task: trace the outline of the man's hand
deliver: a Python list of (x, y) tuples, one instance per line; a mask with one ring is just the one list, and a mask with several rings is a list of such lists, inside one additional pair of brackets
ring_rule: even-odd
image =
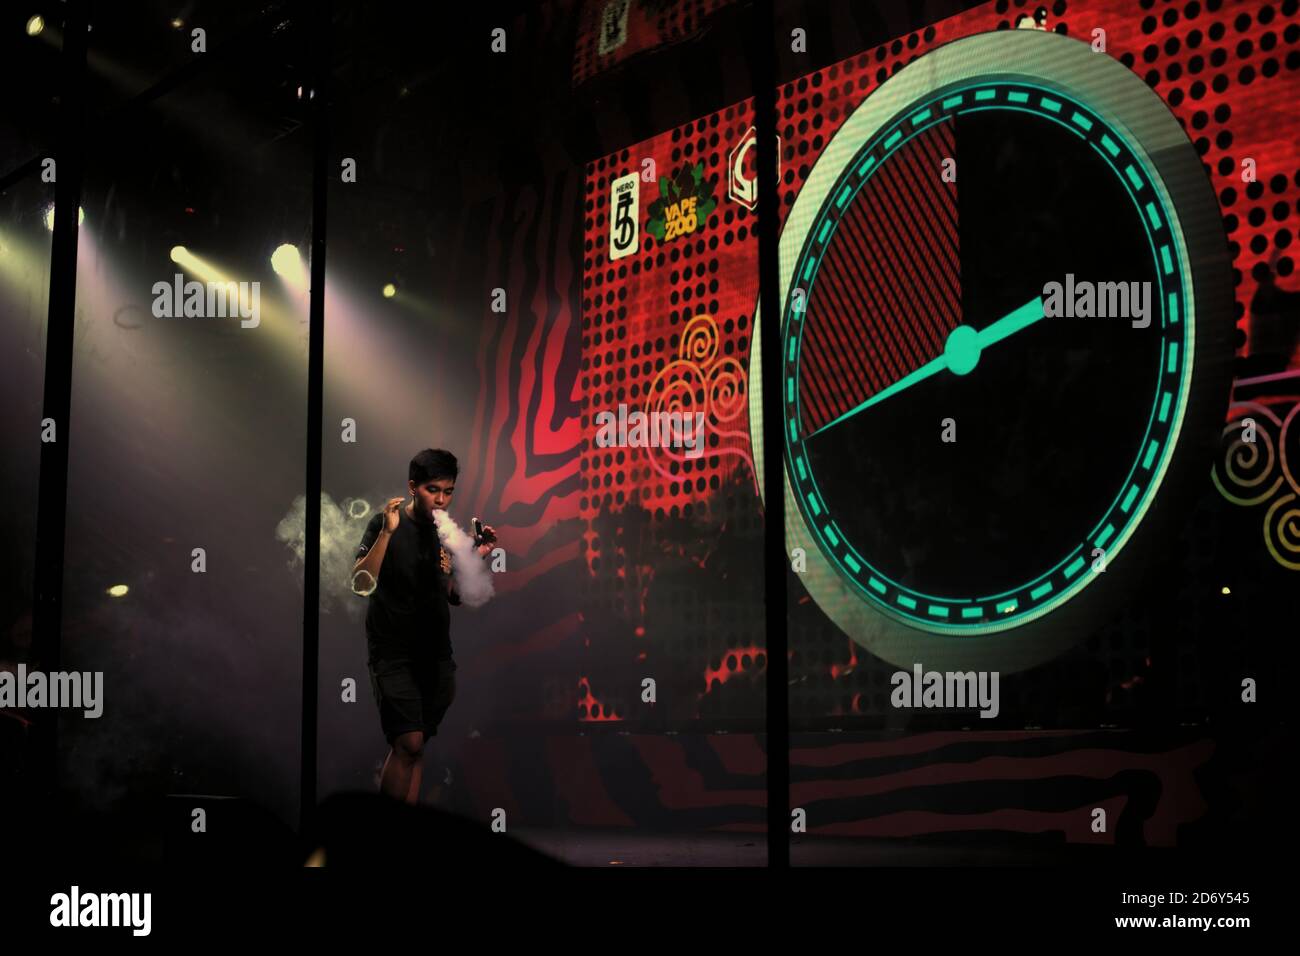
[(495, 531), (490, 525), (483, 525), (483, 530), (481, 538), (482, 543), (477, 546), (476, 551), (481, 557), (485, 557), (491, 554), (494, 549), (497, 538)]
[(444, 548), (440, 547), (440, 565), (441, 569), (444, 574), (451, 574), (451, 559), (449, 554)]
[(384, 526), (383, 530), (391, 534), (397, 529), (400, 519), (399, 508), (405, 499), (404, 497), (397, 497), (389, 499), (383, 510), (384, 518)]

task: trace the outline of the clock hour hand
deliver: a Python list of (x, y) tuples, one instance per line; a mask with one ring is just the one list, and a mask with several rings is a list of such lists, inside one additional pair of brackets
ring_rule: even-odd
[(1044, 317), (1041, 297), (1037, 297), (977, 333), (978, 350), (986, 348), (1033, 324)]
[(974, 369), (984, 348), (1001, 341), (1031, 325), (1043, 317), (1042, 301), (1039, 296), (978, 332), (968, 325), (961, 325), (952, 330), (946, 341), (943, 354), (888, 386), (858, 405), (817, 429), (806, 437), (811, 438), (868, 408), (946, 369), (957, 375), (965, 375)]

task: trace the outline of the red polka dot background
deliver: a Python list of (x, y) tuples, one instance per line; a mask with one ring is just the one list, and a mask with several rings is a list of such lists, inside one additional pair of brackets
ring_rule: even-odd
[[(934, 47), (977, 32), (1014, 28), (1018, 20), (1037, 15), (1043, 28), (1090, 42), (1097, 28), (1105, 31), (1106, 52), (1137, 74), (1164, 99), (1193, 142), (1221, 205), (1235, 270), (1238, 376), (1300, 368), (1294, 310), (1279, 313), (1278, 297), (1296, 296), (1295, 243), (1300, 216), (1300, 81), (1300, 0), (1271, 3), (1226, 3), (1221, 0), (1058, 0), (1045, 4), (996, 0), (902, 36), (779, 87), (777, 100), (782, 224), (824, 146), (852, 111), (889, 77)], [(590, 164), (587, 177), (583, 344), (583, 516), (587, 524), (585, 556), (594, 575), (603, 561), (619, 561), (618, 543), (599, 539), (591, 524), (601, 509), (620, 509), (634, 493), (656, 516), (685, 510), (710, 513), (709, 495), (742, 472), (757, 510), (749, 443), (736, 438), (729, 456), (715, 457), (712, 444), (703, 463), (665, 478), (647, 465), (644, 450), (594, 448), (592, 414), (621, 402), (638, 403), (656, 372), (677, 356), (685, 324), (698, 312), (710, 312), (718, 322), (720, 347), (748, 372), (748, 347), (757, 297), (755, 215), (727, 197), (728, 154), (752, 123), (750, 100)], [(804, 626), (806, 595), (791, 590), (791, 713), (798, 718), (887, 712), (890, 669), (860, 651), (826, 621)], [(702, 160), (719, 204), (696, 234), (660, 244), (646, 233), (647, 206), (659, 195), (656, 184), (641, 183), (639, 253), (610, 263), (609, 191), (611, 179), (638, 169), (646, 157), (654, 158), (660, 175), (675, 176), (683, 165)], [(1132, 675), (1147, 652), (1140, 639), (1111, 641), (1108, 670)], [(735, 646), (765, 646), (761, 618), (755, 631), (738, 636)], [(735, 431), (748, 435), (747, 409), (743, 408)], [(797, 56), (777, 43), (783, 67)], [(1245, 168), (1254, 169), (1254, 182), (1242, 181)]]
[[(751, 691), (762, 682), (761, 526), (756, 509), (757, 488), (748, 433), (748, 355), (757, 290), (753, 212), (728, 196), (729, 155), (741, 145), (754, 120), (748, 108), (730, 107), (588, 165), (586, 185), (581, 373), (582, 431), (580, 512), (585, 524), (581, 546), (590, 574), (586, 614), (610, 614), (612, 626), (632, 629), (632, 644), (624, 645), (644, 671), (666, 676), (660, 668), (673, 667), (667, 712), (684, 720), (710, 709), (740, 717), (754, 708), (752, 696), (722, 695), (726, 702), (708, 696), (738, 672), (748, 674)], [(619, 413), (619, 406), (648, 414), (669, 411), (705, 414), (702, 453), (693, 459), (681, 448), (602, 447), (596, 442), (599, 412)], [(658, 241), (647, 225), (663, 179), (686, 181), (700, 167), (700, 193), (718, 204), (693, 232)], [(635, 253), (610, 261), (611, 182), (632, 173), (638, 174), (638, 241)], [(758, 560), (751, 574), (733, 574), (729, 583), (712, 579), (709, 556), (722, 533), (750, 541), (749, 553)], [(594, 673), (581, 689), (580, 719), (618, 719), (622, 709), (607, 682)], [(691, 581), (668, 583), (666, 566), (674, 561), (697, 573)], [(661, 615), (646, 606), (652, 587)]]
[[(755, 216), (743, 206), (727, 199), (726, 159), (753, 123), (749, 112), (729, 108), (590, 166), (587, 179), (582, 371), (583, 404), (582, 514), (590, 517), (602, 508), (618, 509), (634, 498), (660, 515), (708, 515), (710, 493), (737, 477), (756, 489), (748, 437), (747, 393), (748, 352), (757, 287), (754, 235)], [(686, 376), (683, 411), (697, 411), (723, 403), (722, 416), (708, 417), (703, 455), (692, 461), (681, 452), (671, 458), (652, 448), (601, 448), (596, 444), (594, 416), (622, 405), (648, 412), (664, 408), (665, 371), (685, 360), (701, 370)], [(708, 223), (686, 235), (660, 243), (646, 229), (647, 208), (659, 195), (658, 176), (673, 178), (698, 162), (718, 204)], [(610, 181), (642, 169), (647, 160), (654, 162), (655, 181), (640, 183), (639, 253), (609, 261)], [(597, 571), (603, 558), (601, 542), (587, 537), (588, 567)]]

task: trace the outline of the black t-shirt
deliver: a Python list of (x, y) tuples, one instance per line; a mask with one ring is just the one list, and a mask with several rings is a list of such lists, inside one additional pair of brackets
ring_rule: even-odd
[[(460, 604), (459, 597), (447, 595), (446, 576), (441, 570), (438, 538), (431, 522), (423, 522), (408, 517), (404, 507), (399, 509), (399, 523), (389, 540), (380, 569), (376, 589), (370, 596), (366, 620), (368, 651), (371, 660), (420, 657), (443, 660), (452, 658), (449, 604)], [(383, 512), (379, 512), (369, 521), (354, 560), (366, 555), (377, 539), (384, 522)]]

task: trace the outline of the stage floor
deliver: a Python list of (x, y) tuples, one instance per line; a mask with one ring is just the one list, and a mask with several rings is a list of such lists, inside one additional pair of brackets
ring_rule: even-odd
[(512, 828), (511, 835), (521, 842), (569, 865), (589, 867), (627, 866), (634, 867), (765, 867), (767, 862), (766, 837), (760, 833), (731, 834), (711, 832), (696, 834), (648, 834), (627, 830), (560, 830), (536, 828)]
[[(597, 867), (618, 866), (643, 867), (765, 867), (767, 863), (766, 836), (761, 833), (643, 833), (627, 830), (564, 830), (525, 828), (510, 831), (516, 839), (569, 865)], [(1061, 849), (916, 844), (881, 840), (827, 837), (795, 837), (791, 843), (791, 866), (880, 866), (987, 866), (1048, 865), (1061, 862)]]

